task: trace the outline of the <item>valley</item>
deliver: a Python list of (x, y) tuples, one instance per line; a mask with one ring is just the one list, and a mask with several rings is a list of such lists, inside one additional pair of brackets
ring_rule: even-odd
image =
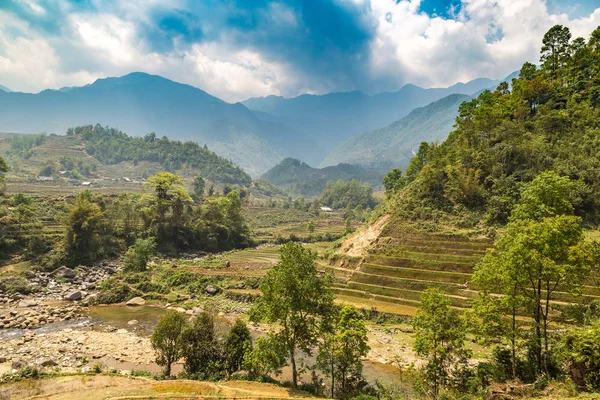
[[(198, 15), (178, 10), (145, 28), (172, 26), (168, 35), (154, 37), (163, 46), (187, 44), (186, 51), (170, 52), (168, 66), (194, 54), (194, 66), (181, 75), (181, 82), (203, 73), (206, 85), (232, 101), (225, 101), (197, 87), (143, 71), (118, 76), (81, 74), (90, 83), (27, 93), (0, 86), (0, 400), (18, 398), (133, 398), (408, 400), (588, 399), (600, 397), (600, 64), (600, 28), (582, 30), (583, 23), (545, 27), (538, 57), (503, 79), (478, 78), (450, 85), (446, 76), (421, 77), (424, 87), (382, 76), (370, 82), (362, 75), (393, 65), (379, 58), (363, 65), (361, 38), (393, 24), (399, 10), (383, 14), (371, 27), (361, 10), (364, 32), (338, 32), (347, 37), (353, 72), (306, 59), (316, 70), (327, 70), (327, 84), (318, 83), (282, 61), (298, 31), (277, 46), (278, 59), (261, 56), (257, 42), (240, 53), (231, 52), (266, 14), (269, 26), (304, 24), (324, 16), (270, 2), (263, 6), (230, 4), (220, 12), (238, 27), (194, 26)], [(220, 52), (185, 40), (184, 24), (202, 41), (226, 31), (228, 60), (212, 67), (205, 63)], [(467, 23), (475, 18), (471, 3), (459, 3), (471, 13), (458, 8), (436, 22)], [(491, 48), (511, 32), (489, 32), (480, 42)], [(316, 38), (330, 58), (330, 51), (332, 33)], [(390, 72), (416, 77), (429, 61), (414, 68)], [(516, 67), (514, 60), (492, 71), (504, 75)], [(420, 9), (421, 3), (401, 1), (392, 6)], [(384, 4), (367, 3), (370, 14), (380, 12)], [(102, 36), (82, 22), (78, 32)], [(27, 3), (43, 19), (46, 7)], [(475, 76), (469, 73), (447, 69), (448, 76)], [(158, 48), (144, 61), (150, 64), (162, 53)], [(0, 25), (0, 61), (4, 60), (2, 30)], [(382, 42), (374, 40), (365, 47), (375, 51)], [(332, 19), (336, 29), (345, 26), (341, 17)], [(0, 21), (16, 12), (0, 10)], [(10, 88), (27, 84), (9, 81)], [(432, 40), (430, 32), (418, 41)]]

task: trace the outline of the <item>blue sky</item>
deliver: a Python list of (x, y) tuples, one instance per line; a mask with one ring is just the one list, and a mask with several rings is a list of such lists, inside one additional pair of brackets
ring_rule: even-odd
[(547, 29), (557, 23), (568, 25), (576, 36), (586, 36), (600, 24), (600, 0), (477, 0), (127, 0), (0, 0), (0, 83), (14, 90), (35, 92), (48, 88), (87, 84), (101, 77), (122, 75), (134, 71), (145, 71), (197, 86), (228, 101), (237, 101), (253, 96), (275, 95), (294, 96), (303, 93), (360, 90), (370, 93), (396, 90), (408, 82), (427, 87), (443, 86), (480, 77), (502, 78), (527, 61), (537, 62), (541, 38)]

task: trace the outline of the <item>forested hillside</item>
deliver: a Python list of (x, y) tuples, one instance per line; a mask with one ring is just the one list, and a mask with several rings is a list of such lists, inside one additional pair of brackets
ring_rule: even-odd
[(299, 160), (290, 158), (286, 158), (278, 164), (265, 173), (262, 177), (275, 185), (283, 187), (291, 193), (295, 193), (305, 196), (317, 196), (324, 190), (328, 181), (336, 181), (340, 180), (347, 181), (354, 179), (374, 185), (380, 184), (382, 176), (384, 175), (383, 168), (377, 169), (361, 167), (357, 165), (343, 164), (322, 168), (314, 168)]
[(250, 175), (232, 162), (219, 156), (205, 146), (201, 146), (194, 142), (184, 142), (171, 140), (166, 137), (158, 138), (153, 132), (143, 137), (132, 137), (117, 129), (104, 127), (97, 124), (69, 128), (66, 136), (46, 135), (3, 134), (0, 138), (0, 155), (4, 156), (11, 167), (11, 179), (16, 182), (36, 180), (41, 176), (78, 184), (82, 181), (109, 181), (113, 179), (122, 180), (126, 177), (139, 180), (161, 170), (184, 172), (185, 177), (200, 176), (214, 183), (237, 184), (247, 187), (251, 181)]
[(512, 85), (502, 82), (495, 91), (485, 91), (476, 98), (460, 105), (456, 128), (444, 143), (424, 145), (412, 161), (407, 174), (395, 177), (393, 200), (405, 214), (414, 218), (439, 218), (441, 213), (462, 218), (467, 214), (474, 216), (470, 221), (483, 221), (489, 224), (503, 224), (507, 222), (511, 211), (520, 199), (520, 190), (523, 183), (530, 182), (542, 172), (551, 170), (571, 181), (574, 192), (574, 211), (589, 224), (598, 224), (600, 220), (600, 200), (597, 195), (600, 191), (600, 40), (600, 30), (596, 30), (587, 41), (582, 38), (572, 40), (568, 28), (555, 27), (545, 35), (541, 52), (541, 67), (528, 63), (524, 64), (517, 79), (512, 80)]
[(471, 97), (458, 94), (454, 94), (443, 98), (428, 105), (411, 111), (407, 116), (385, 127), (353, 137), (338, 145), (325, 159), (321, 164), (326, 165), (334, 165), (338, 163), (351, 163), (371, 165), (386, 163), (396, 166), (405, 167), (422, 141), (435, 142), (445, 140), (452, 129), (458, 112), (459, 105)]
[(251, 180), (250, 176), (232, 162), (221, 157), (211, 151), (205, 146), (203, 147), (194, 142), (185, 142), (170, 140), (166, 137), (157, 138), (155, 133), (151, 133), (143, 137), (132, 137), (121, 131), (113, 128), (103, 127), (98, 124), (74, 127), (67, 130), (67, 135), (82, 138), (87, 152), (101, 162), (107, 164), (116, 164), (123, 161), (131, 161), (135, 163), (142, 161), (157, 161), (166, 171), (173, 171), (186, 167), (198, 170), (200, 175), (213, 181), (225, 183), (236, 183), (249, 186)]

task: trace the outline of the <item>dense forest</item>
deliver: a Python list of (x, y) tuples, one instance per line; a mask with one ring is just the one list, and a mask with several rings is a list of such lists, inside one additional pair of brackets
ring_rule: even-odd
[(164, 169), (171, 172), (186, 167), (198, 170), (203, 177), (215, 182), (240, 184), (246, 186), (250, 184), (251, 180), (250, 176), (232, 162), (221, 157), (209, 150), (206, 146), (202, 147), (194, 142), (185, 142), (170, 140), (165, 137), (157, 139), (155, 133), (150, 133), (143, 137), (132, 137), (114, 128), (103, 127), (98, 124), (70, 128), (67, 132), (67, 136), (80, 136), (85, 142), (86, 151), (101, 162), (107, 164), (114, 164), (124, 161), (131, 161), (135, 163), (142, 161), (148, 161), (159, 162)]
[(476, 98), (461, 105), (456, 123), (456, 128), (442, 144), (423, 144), (404, 175), (388, 176), (388, 193), (401, 200), (395, 203), (402, 205), (402, 212), (416, 218), (436, 219), (443, 215), (463, 216), (469, 214), (471, 223), (505, 224), (512, 209), (519, 201), (522, 184), (530, 182), (541, 172), (551, 170), (570, 179), (573, 185), (575, 214), (583, 217), (585, 223), (597, 225), (600, 221), (600, 201), (597, 195), (600, 189), (600, 44), (600, 29), (595, 30), (587, 41), (582, 38), (571, 39), (569, 28), (555, 26), (545, 35), (541, 52), (541, 68), (529, 62), (524, 64), (517, 78), (499, 85), (495, 91), (485, 91)]

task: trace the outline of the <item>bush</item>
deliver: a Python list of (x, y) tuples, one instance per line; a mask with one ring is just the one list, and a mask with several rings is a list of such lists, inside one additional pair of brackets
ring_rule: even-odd
[(101, 291), (98, 295), (97, 299), (99, 304), (111, 304), (123, 302), (135, 297), (135, 294), (127, 284), (121, 282), (115, 281), (111, 281), (112, 278), (104, 282), (102, 286)]
[(27, 367), (20, 369), (18, 372), (19, 377), (23, 378), (27, 378), (36, 379), (40, 376), (40, 372), (38, 368), (32, 367)]
[(564, 345), (564, 357), (568, 367), (568, 372), (572, 380), (579, 388), (591, 391), (600, 390), (600, 321), (596, 321), (592, 326), (574, 331), (568, 335), (563, 339)]
[(144, 239), (138, 238), (134, 245), (130, 246), (125, 255), (123, 266), (123, 272), (136, 272), (145, 271), (148, 263), (156, 245), (154, 238), (150, 237), (151, 238)]
[(197, 274), (189, 271), (181, 270), (174, 271), (170, 270), (165, 270), (159, 275), (158, 280), (165, 284), (166, 286), (171, 287), (175, 287), (184, 286), (194, 282), (199, 278)]

